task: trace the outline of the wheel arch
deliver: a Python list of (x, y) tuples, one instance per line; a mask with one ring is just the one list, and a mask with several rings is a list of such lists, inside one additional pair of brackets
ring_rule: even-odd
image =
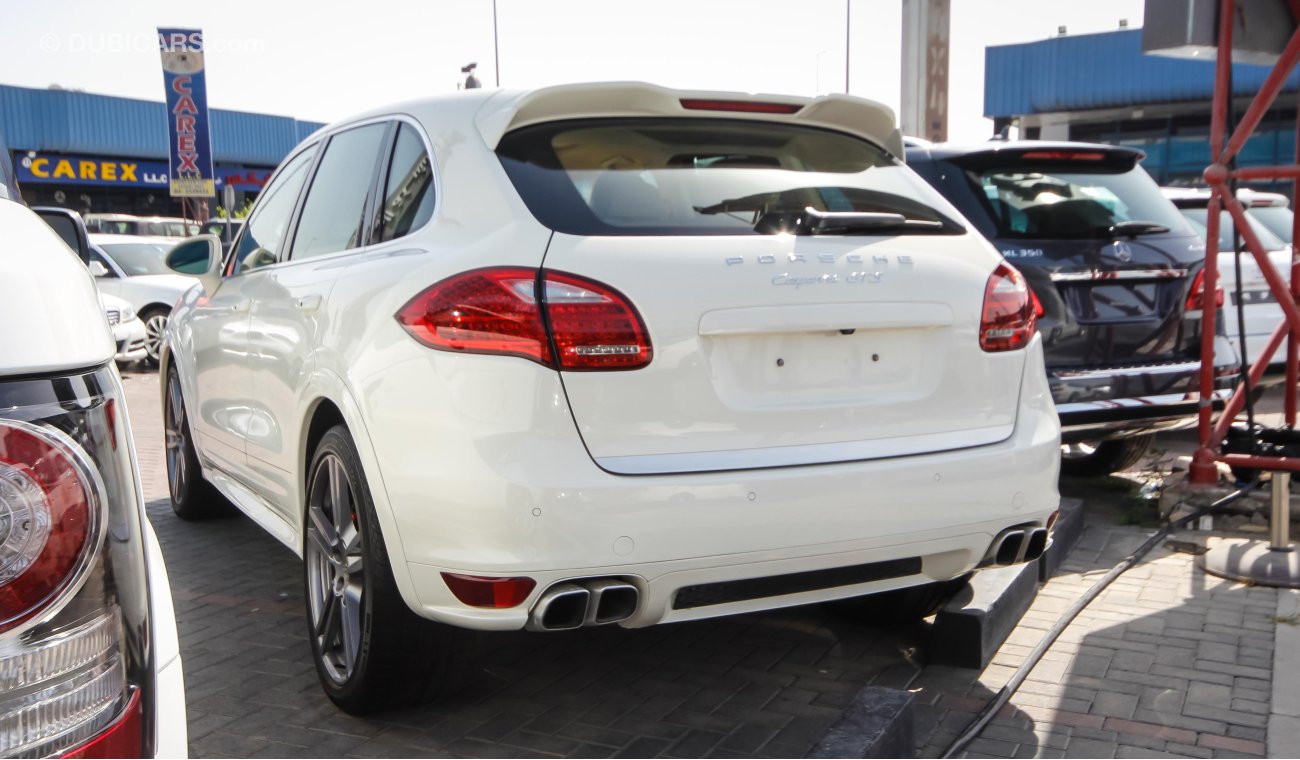
[(362, 410), (344, 382), (337, 374), (318, 367), (309, 377), (303, 398), (301, 425), (298, 431), (298, 462), (302, 463), (296, 479), (298, 519), (298, 554), (302, 557), (301, 528), (305, 515), (307, 496), (306, 482), (314, 450), (322, 435), (336, 424), (344, 424), (356, 449), (380, 525), (398, 589), (409, 607), (416, 612), (422, 609), (411, 578), (400, 536), (384, 482), (381, 468), (362, 415)]

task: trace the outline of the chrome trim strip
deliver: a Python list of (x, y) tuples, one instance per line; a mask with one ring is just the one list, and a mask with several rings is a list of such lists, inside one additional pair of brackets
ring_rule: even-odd
[(1075, 282), (1152, 280), (1175, 279), (1186, 277), (1188, 269), (1150, 269), (1148, 270), (1093, 270), (1086, 272), (1057, 272), (1050, 274), (1050, 279), (1054, 282), (1070, 283)]
[(840, 463), (933, 453), (996, 443), (1008, 439), (1014, 430), (1014, 423), (968, 430), (872, 440), (822, 444), (810, 444), (751, 449), (604, 457), (592, 457), (601, 468), (616, 474), (639, 475), (761, 469), (806, 465)]
[[(1167, 405), (1197, 403), (1198, 393), (1186, 394), (1178, 393), (1143, 397), (1108, 399), (1103, 401), (1062, 403), (1057, 405), (1057, 412), (1061, 415), (1084, 412), (1107, 411), (1123, 409), (1158, 407)], [(1212, 398), (1218, 400), (1227, 400), (1233, 392), (1227, 388), (1213, 391)]]
[(1049, 381), (1054, 378), (1059, 378), (1063, 380), (1077, 380), (1104, 379), (1119, 376), (1140, 375), (1146, 377), (1195, 373), (1199, 375), (1201, 365), (1199, 361), (1162, 365), (1149, 365), (1091, 370), (1055, 370), (1049, 372)]

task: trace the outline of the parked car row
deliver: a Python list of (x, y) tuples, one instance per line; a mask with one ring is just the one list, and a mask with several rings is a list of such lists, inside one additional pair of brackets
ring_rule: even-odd
[(177, 217), (163, 217), (159, 216), (143, 217), (128, 214), (112, 213), (91, 213), (84, 216), (87, 232), (103, 234), (155, 237), (175, 241), (198, 234), (200, 230), (196, 223)]

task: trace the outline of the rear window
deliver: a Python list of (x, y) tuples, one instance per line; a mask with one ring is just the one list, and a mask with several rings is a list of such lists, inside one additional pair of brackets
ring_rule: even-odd
[(969, 172), (970, 177), (979, 187), (1000, 237), (1031, 239), (1080, 239), (1112, 237), (1110, 227), (1127, 222), (1147, 222), (1167, 227), (1172, 233), (1188, 235), (1192, 232), (1175, 207), (1165, 198), (1144, 170), (1136, 166), (1126, 171), (1102, 170), (1086, 171), (1077, 167), (1017, 166)]
[(1293, 230), (1293, 218), (1291, 209), (1285, 206), (1252, 206), (1249, 211), (1250, 216), (1254, 218), (1285, 243), (1289, 244), (1292, 238)]
[(607, 119), (558, 122), (516, 130), (503, 138), (497, 152), (512, 182), (535, 217), (552, 230), (575, 235), (742, 235), (805, 231), (800, 222), (807, 207), (819, 212), (857, 212), (898, 214), (918, 225), (864, 231), (860, 234), (924, 234), (964, 232), (950, 206), (920, 178), (881, 149), (861, 139), (828, 130), (783, 124), (726, 120), (724, 119)]
[[(1251, 210), (1246, 214), (1252, 230), (1260, 240), (1266, 250), (1277, 250), (1288, 246), (1255, 218), (1256, 210)], [(1230, 214), (1225, 210), (1220, 212), (1218, 248), (1219, 252), (1234, 251), (1234, 226)], [(1208, 208), (1185, 208), (1180, 211), (1192, 224), (1198, 235), (1204, 238), (1207, 232)], [(1242, 245), (1245, 251), (1245, 240)]]

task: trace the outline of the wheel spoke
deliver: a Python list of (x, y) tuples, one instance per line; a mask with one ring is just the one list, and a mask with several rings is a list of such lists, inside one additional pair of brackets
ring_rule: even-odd
[(309, 509), (308, 513), (312, 529), (307, 532), (324, 556), (328, 558), (335, 557), (338, 553), (339, 539), (335, 528), (325, 516), (323, 508), (313, 505)]
[(351, 523), (351, 504), (349, 484), (344, 470), (341, 461), (331, 456), (328, 460), (329, 486), (329, 495), (334, 525), (340, 531), (347, 525)]
[(339, 599), (325, 587), (323, 601), (324, 607), (319, 618), (316, 622), (315, 634), (319, 641), (319, 647), (323, 655), (338, 640), (340, 611)]
[(342, 644), (347, 670), (350, 674), (355, 665), (360, 643), (361, 601), (362, 587), (360, 579), (351, 579), (344, 591), (341, 601), (342, 613)]

